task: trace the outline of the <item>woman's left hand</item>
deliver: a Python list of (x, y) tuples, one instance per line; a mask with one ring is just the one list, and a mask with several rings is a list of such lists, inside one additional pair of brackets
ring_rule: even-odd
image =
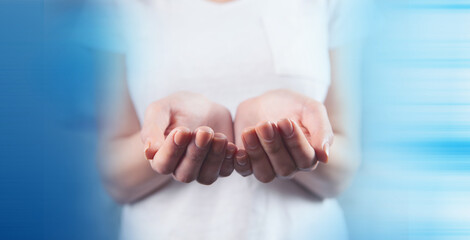
[(333, 140), (333, 132), (328, 117), (325, 106), (321, 103), (298, 93), (288, 90), (274, 90), (254, 98), (249, 99), (241, 103), (238, 107), (234, 124), (236, 143), (241, 150), (236, 154), (235, 168), (241, 175), (246, 176), (253, 173), (258, 180), (265, 183), (272, 181), (276, 177), (290, 177), (298, 171), (312, 171), (319, 161), (326, 163), (328, 159), (330, 146)]

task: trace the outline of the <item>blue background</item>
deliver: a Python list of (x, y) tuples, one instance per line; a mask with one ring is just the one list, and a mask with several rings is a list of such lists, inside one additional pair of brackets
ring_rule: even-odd
[[(360, 55), (356, 58), (360, 63), (360, 90), (362, 114), (362, 165), (352, 186), (340, 198), (352, 239), (470, 239), (470, 2), (457, 0), (397, 1), (361, 1), (360, 23), (361, 29)], [(119, 226), (119, 207), (112, 202), (103, 190), (95, 167), (96, 137), (96, 106), (98, 74), (101, 64), (92, 51), (74, 40), (79, 18), (83, 8), (83, 1), (1, 0), (0, 5), (0, 197), (0, 239), (116, 239)], [(80, 28), (96, 29), (92, 19)], [(84, 31), (92, 36), (94, 31)]]

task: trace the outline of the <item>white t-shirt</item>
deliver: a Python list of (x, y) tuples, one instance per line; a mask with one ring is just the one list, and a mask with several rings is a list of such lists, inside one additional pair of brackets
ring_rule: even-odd
[[(201, 0), (117, 0), (115, 5), (120, 11), (120, 23), (118, 27), (124, 30), (115, 46), (126, 55), (127, 77), (130, 94), (140, 120), (144, 117), (145, 108), (152, 102), (175, 92), (184, 90), (201, 93), (214, 101), (226, 106), (235, 114), (236, 107), (242, 101), (271, 89), (286, 88), (302, 93), (322, 102), (325, 98), (329, 87), (330, 71), (328, 50), (337, 45), (336, 33), (338, 26), (337, 1), (319, 0), (237, 0), (222, 4)], [(341, 210), (335, 199), (320, 200), (303, 189), (291, 180), (275, 180), (269, 184), (260, 183), (252, 176), (244, 178), (234, 172), (230, 177), (220, 178), (212, 186), (204, 186), (196, 182), (185, 184), (173, 181), (154, 194), (137, 203), (124, 206), (122, 218), (122, 238), (127, 240), (176, 239), (346, 239), (346, 230)]]

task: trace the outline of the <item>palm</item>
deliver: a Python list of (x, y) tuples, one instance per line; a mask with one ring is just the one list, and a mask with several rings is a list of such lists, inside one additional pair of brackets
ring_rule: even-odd
[(176, 180), (188, 183), (195, 180), (203, 184), (212, 184), (220, 176), (229, 176), (233, 170), (233, 155), (236, 151), (236, 146), (229, 142), (233, 142), (233, 126), (230, 112), (224, 107), (213, 102), (201, 95), (187, 92), (179, 92), (151, 104), (147, 109), (143, 127), (141, 131), (142, 139), (146, 147), (144, 152), (153, 169), (160, 174), (173, 174)]
[(170, 123), (166, 131), (167, 134), (176, 127), (183, 126), (187, 127), (192, 130), (193, 130), (201, 126), (209, 126), (216, 132), (220, 132), (226, 135), (229, 141), (233, 141), (233, 126), (230, 112), (223, 106), (216, 104), (205, 98), (193, 93), (185, 93), (176, 93), (169, 103), (171, 111), (171, 116)]
[(238, 164), (234, 165), (237, 171), (244, 176), (249, 175), (251, 171), (260, 182), (271, 182), (276, 176), (285, 177), (290, 177), (298, 171), (312, 171), (316, 166), (317, 160), (327, 163), (329, 146), (332, 142), (333, 133), (328, 118), (325, 106), (321, 103), (305, 96), (288, 90), (275, 90), (245, 101), (239, 105), (234, 126), (236, 137), (236, 144), (247, 153), (250, 164), (243, 164), (243, 155), (237, 160)]
[[(272, 121), (274, 122), (284, 118), (289, 118), (299, 123), (302, 123), (302, 112), (304, 104), (307, 100), (301, 95), (296, 94), (290, 91), (282, 90), (274, 90), (266, 93), (258, 97), (247, 100), (240, 105), (237, 111), (234, 127), (236, 135), (236, 142), (238, 146), (241, 146), (241, 134), (243, 130), (248, 127), (252, 127), (261, 122), (266, 121)], [(300, 124), (305, 134), (309, 134), (301, 124)]]

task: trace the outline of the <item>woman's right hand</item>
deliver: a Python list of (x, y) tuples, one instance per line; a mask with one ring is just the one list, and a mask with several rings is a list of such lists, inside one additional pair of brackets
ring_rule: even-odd
[(144, 152), (146, 157), (150, 162), (152, 168), (157, 172), (165, 175), (172, 174), (177, 181), (188, 183), (196, 180), (200, 183), (208, 185), (216, 181), (219, 176), (229, 176), (233, 171), (233, 156), (237, 149), (233, 142), (233, 124), (230, 112), (223, 106), (215, 103), (201, 95), (188, 92), (179, 92), (152, 103), (147, 108), (141, 133), (141, 137), (145, 147)]

